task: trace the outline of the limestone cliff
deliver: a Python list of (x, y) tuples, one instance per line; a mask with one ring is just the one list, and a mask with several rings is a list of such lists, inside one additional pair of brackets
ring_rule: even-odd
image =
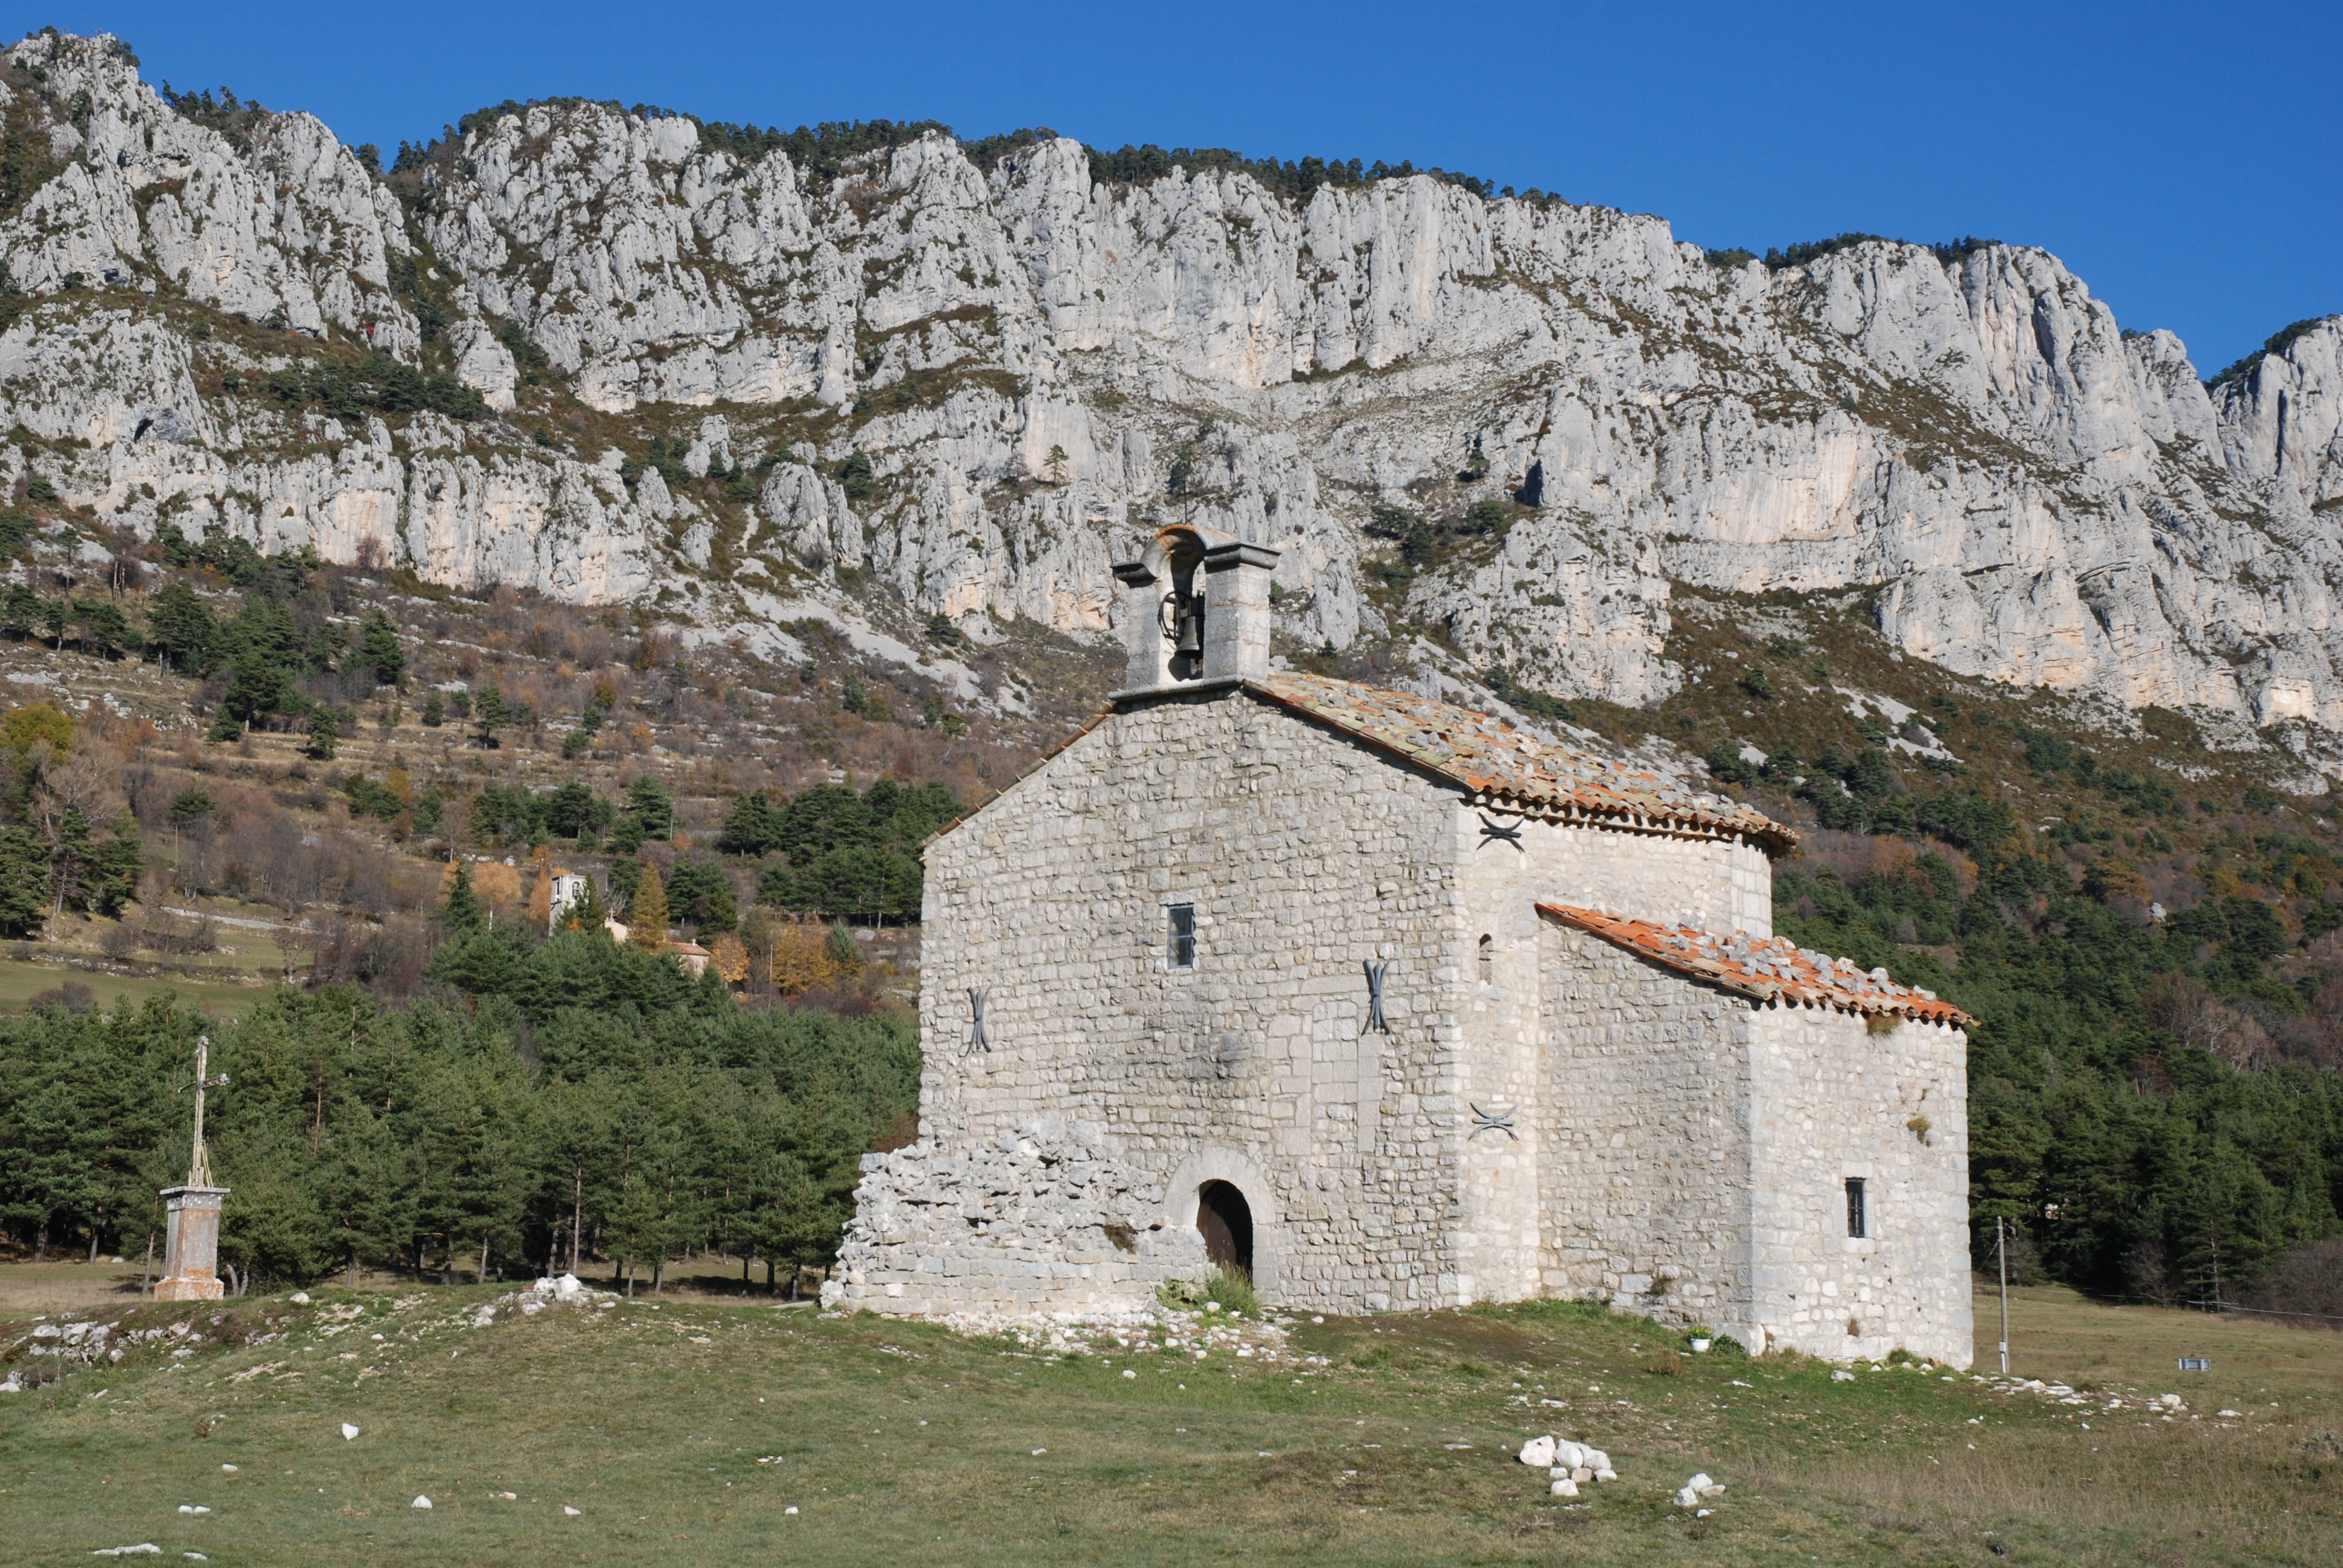
[[(2343, 729), (2343, 317), (2329, 318), (2209, 392), (2170, 333), (2129, 334), (2053, 256), (2026, 247), (1862, 243), (1790, 268), (1721, 264), (1654, 218), (1541, 199), (1487, 199), (1426, 176), (1320, 188), (1298, 204), (1235, 172), (1102, 184), (1079, 144), (1044, 139), (980, 164), (938, 135), (814, 171), (778, 149), (749, 158), (690, 121), (566, 100), (483, 117), (408, 174), (387, 181), (304, 114), (189, 116), (154, 93), (112, 40), (35, 36), (6, 54), (7, 124), (53, 170), (0, 224), (16, 316), (0, 337), (0, 479), (44, 478), (102, 523), (229, 533), (351, 560), (371, 547), (445, 584), (510, 583), (582, 601), (649, 601), (709, 637), (808, 613), (900, 630), (941, 615), (980, 640), (1017, 618), (1100, 638), (1117, 616), (1109, 566), (1152, 523), (1183, 518), (1277, 546), (1283, 629), (1312, 648), (1441, 628), (1457, 655), (1562, 693), (1648, 700), (1682, 678), (1664, 655), (1671, 581), (1744, 591), (1875, 588), (1881, 628), (1906, 651), (1972, 675)], [(256, 389), (298, 357), (372, 351), (458, 376), (485, 398), (485, 417), (340, 417)], [(1449, 521), (1497, 501), (1410, 577), (1377, 578), (1376, 507)]]

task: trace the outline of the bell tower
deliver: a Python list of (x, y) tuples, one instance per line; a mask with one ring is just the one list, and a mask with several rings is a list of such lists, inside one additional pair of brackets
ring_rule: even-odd
[(1174, 688), (1188, 682), (1258, 679), (1269, 674), (1272, 624), (1268, 587), (1281, 552), (1213, 530), (1181, 523), (1160, 529), (1138, 559), (1118, 564), (1113, 570), (1123, 587), (1128, 661), (1125, 688), (1132, 692)]

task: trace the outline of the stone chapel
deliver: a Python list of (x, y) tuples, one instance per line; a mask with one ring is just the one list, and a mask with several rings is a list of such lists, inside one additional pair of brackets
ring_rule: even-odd
[(930, 842), (924, 912), (922, 1140), (867, 1160), (830, 1303), (903, 1315), (1128, 1310), (1166, 1279), (1245, 1267), (1263, 1301), (1288, 1310), (1357, 1313), (1590, 1294), (1659, 1318), (1834, 1359), (1897, 1349), (1970, 1362), (1965, 1015), (1934, 995), (1772, 936), (1771, 864), (1796, 836), (1750, 808), (1657, 772), (1428, 698), (1272, 668), (1268, 587), (1276, 552), (1197, 528), (1169, 527), (1116, 575), (1124, 587), (1130, 669), (1108, 708), (1005, 792)]

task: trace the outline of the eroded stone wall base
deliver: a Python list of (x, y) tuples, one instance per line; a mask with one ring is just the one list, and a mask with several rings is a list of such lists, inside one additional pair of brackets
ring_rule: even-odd
[(1143, 1310), (1168, 1279), (1201, 1279), (1211, 1271), (1197, 1231), (1163, 1227), (1164, 1189), (1094, 1143), (1048, 1131), (1022, 1128), (953, 1152), (925, 1141), (889, 1154), (866, 1156), (855, 1218), (847, 1226), (838, 1278), (823, 1287), (823, 1305), (904, 1316), (940, 1316), (974, 1312), (1020, 1315), (1116, 1313)]

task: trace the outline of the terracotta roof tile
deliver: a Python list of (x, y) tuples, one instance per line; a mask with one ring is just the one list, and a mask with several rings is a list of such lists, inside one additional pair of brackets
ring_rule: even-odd
[(1675, 776), (1628, 762), (1542, 742), (1498, 718), (1430, 699), (1306, 674), (1282, 671), (1247, 688), (1285, 707), (1311, 715), (1486, 796), (1494, 808), (1554, 818), (1588, 817), (1637, 830), (1709, 837), (1744, 835), (1777, 858), (1797, 842), (1795, 831), (1726, 797), (1695, 789)]
[(1894, 984), (1882, 970), (1862, 971), (1850, 960), (1799, 948), (1786, 939), (1750, 939), (1744, 932), (1726, 937), (1683, 925), (1656, 923), (1567, 905), (1539, 903), (1539, 911), (1568, 925), (1594, 933), (1639, 956), (1752, 998), (1831, 1008), (1867, 1015), (1883, 1014), (1968, 1027), (1976, 1020), (1928, 991)]

